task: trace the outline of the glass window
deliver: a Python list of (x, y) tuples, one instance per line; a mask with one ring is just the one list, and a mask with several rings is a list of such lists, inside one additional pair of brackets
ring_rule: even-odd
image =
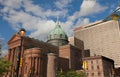
[(90, 74), (93, 76), (94, 76), (94, 73)]
[(87, 77), (89, 74), (90, 73), (86, 73)]
[(25, 66), (25, 73), (27, 73), (27, 63)]
[(91, 61), (91, 64), (93, 64), (93, 61)]
[(101, 76), (101, 74), (102, 73), (98, 72), (98, 76)]
[(92, 71), (94, 68), (92, 65), (91, 67)]
[(62, 38), (62, 34), (60, 34), (60, 38)]
[(97, 69), (99, 69), (99, 66), (97, 66)]

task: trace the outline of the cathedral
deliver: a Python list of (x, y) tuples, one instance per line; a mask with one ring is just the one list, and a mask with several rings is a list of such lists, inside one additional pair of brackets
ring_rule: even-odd
[[(74, 38), (74, 40), (68, 40), (68, 36), (67, 35), (63, 30), (61, 27), (61, 26), (57, 20), (56, 25), (56, 27), (48, 34), (47, 41), (45, 42), (41, 41), (37, 39), (31, 38), (26, 35), (26, 31), (25, 29), (21, 29), (18, 33), (16, 33), (12, 36), (8, 42), (8, 53), (7, 58), (12, 64), (11, 69), (12, 71), (7, 73), (4, 77), (56, 77), (57, 71), (61, 71), (76, 70), (80, 70), (82, 67), (82, 62), (83, 52), (84, 48), (83, 43), (82, 41)], [(72, 45), (71, 43), (72, 41)]]
[(120, 45), (120, 6), (119, 8), (106, 18), (102, 20), (82, 26), (78, 27), (74, 29), (74, 36), (70, 38), (67, 35), (61, 27), (61, 26), (58, 20), (57, 20), (55, 28), (48, 34), (46, 43), (37, 39), (32, 38), (26, 35), (26, 30), (22, 28), (9, 39), (8, 44), (8, 53), (6, 57), (5, 58), (9, 60), (12, 64), (10, 68), (11, 70), (10, 72), (6, 73), (5, 73), (3, 77), (57, 77), (57, 72), (59, 71), (63, 71), (65, 72), (71, 70), (77, 71), (79, 72), (83, 68), (86, 76), (89, 77), (115, 77), (120, 77), (120, 55), (119, 57)]

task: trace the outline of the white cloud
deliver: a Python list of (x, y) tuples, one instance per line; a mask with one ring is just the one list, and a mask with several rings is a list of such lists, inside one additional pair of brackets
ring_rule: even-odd
[[(30, 34), (31, 37), (35, 37), (39, 39), (43, 39), (41, 40), (45, 39), (46, 35), (48, 35), (51, 30), (55, 27), (55, 22), (51, 20), (42, 20), (38, 21), (39, 22), (35, 25), (38, 25), (36, 27), (36, 31), (35, 31)], [(41, 25), (41, 23), (42, 23), (42, 24)]]
[(100, 13), (106, 10), (108, 8), (105, 6), (103, 6), (99, 4), (96, 0), (83, 0), (83, 1), (80, 7), (80, 11), (75, 12), (72, 16), (68, 17), (70, 18), (68, 19), (72, 21), (83, 16), (86, 16), (95, 14)]
[(57, 7), (57, 8), (61, 9), (65, 8), (69, 6), (68, 4), (72, 2), (74, 0), (57, 0), (55, 3), (55, 4)]
[(1, 0), (0, 3), (1, 4), (7, 6), (5, 7), (14, 8), (12, 9), (20, 8), (22, 4), (22, 2), (21, 4), (22, 0)]
[(8, 50), (6, 49), (2, 49), (2, 55), (0, 56), (4, 56), (8, 54)]
[(90, 19), (88, 18), (79, 18), (75, 25), (77, 27), (78, 26), (85, 25), (90, 23)]
[[(13, 28), (17, 30), (21, 27), (25, 28), (27, 31), (31, 31), (31, 34), (28, 36), (34, 37), (40, 39), (43, 37), (44, 37), (48, 34), (50, 30), (52, 30), (55, 25), (55, 22), (51, 20), (48, 20), (47, 17), (51, 17), (51, 16), (55, 17), (60, 16), (65, 16), (65, 15), (67, 12), (67, 10), (64, 10), (64, 9), (60, 11), (59, 10), (53, 11), (50, 9), (46, 10), (37, 5), (33, 4), (31, 0), (4, 0), (0, 2), (0, 5), (1, 3), (4, 7), (4, 8), (0, 10), (2, 11), (0, 11), (4, 19), (8, 21), (10, 23), (11, 23)], [(21, 8), (23, 9), (20, 9)], [(20, 24), (22, 25), (19, 25)]]
[[(86, 16), (99, 13), (105, 10), (107, 7), (102, 6), (94, 0), (83, 0), (83, 1), (80, 7), (80, 10), (75, 12), (73, 15), (68, 17), (67, 21), (64, 23), (61, 24), (64, 26), (62, 26), (68, 35), (69, 34), (70, 37), (73, 33), (73, 29), (76, 27), (83, 25), (89, 24), (90, 23), (90, 19), (88, 18), (82, 18), (82, 16)], [(75, 21), (76, 19), (76, 23)]]
[[(79, 25), (88, 24), (90, 22), (89, 18), (80, 18), (83, 16), (93, 15), (94, 14), (99, 13), (105, 10), (108, 7), (105, 7), (99, 4), (97, 1), (93, 0), (83, 0), (81, 7), (80, 5), (80, 10), (75, 12), (72, 16), (69, 16), (68, 11), (69, 13), (69, 9), (67, 9), (67, 8), (72, 1), (75, 1), (73, 0), (58, 0), (55, 2), (54, 3), (56, 7), (57, 5), (58, 10), (47, 9), (43, 9), (45, 8), (38, 6), (40, 5), (33, 4), (33, 1), (31, 0), (0, 0), (0, 4), (5, 7), (1, 8), (3, 9), (0, 9), (0, 13), (3, 17), (6, 20), (10, 23), (11, 23), (13, 28), (17, 30), (22, 27), (26, 29), (26, 30), (31, 32), (29, 36), (32, 37), (40, 39), (45, 39), (46, 35), (55, 27), (55, 22), (53, 20), (47, 19), (50, 17), (55, 17), (59, 16), (60, 17), (66, 18), (68, 19), (64, 22), (61, 22), (62, 27), (69, 36), (72, 35), (73, 28)], [(73, 22), (76, 20), (77, 20), (77, 22)]]
[[(39, 6), (32, 3), (32, 1), (25, 0), (24, 2), (23, 0), (24, 5), (22, 6), (24, 7), (26, 12), (33, 13), (31, 14), (35, 15), (39, 17), (46, 18), (46, 16), (57, 16), (55, 17), (65, 15), (68, 11), (63, 9), (59, 11), (60, 10), (54, 10), (56, 11), (49, 9), (47, 9), (47, 10)], [(64, 12), (64, 13), (63, 14), (63, 12)]]
[(0, 42), (4, 40), (4, 39), (0, 33)]
[(2, 55), (0, 56), (3, 56), (7, 54), (8, 52), (8, 50), (4, 48), (8, 46), (4, 43), (4, 39), (0, 33), (0, 41), (1, 51)]
[(69, 35), (67, 36), (72, 36), (73, 34), (73, 29), (76, 27), (83, 25), (89, 24), (90, 23), (90, 19), (88, 18), (79, 18), (76, 23), (73, 22), (69, 20), (65, 22), (62, 22), (60, 23), (65, 32)]
[[(104, 11), (108, 8), (105, 6), (100, 5), (96, 0), (83, 0), (82, 4), (80, 6), (80, 10), (75, 12), (74, 13), (74, 14), (68, 17), (67, 22), (66, 22), (62, 25), (64, 25), (64, 30), (65, 28), (66, 32), (69, 32), (69, 35), (72, 35), (72, 31), (75, 27), (88, 24), (89, 22), (90, 24), (90, 19), (88, 18), (82, 18), (85, 16), (91, 15), (103, 12)], [(76, 21), (78, 22), (75, 22)]]
[(73, 27), (73, 22), (69, 21), (65, 21), (67, 22), (63, 22), (59, 23), (61, 24), (61, 26), (65, 32), (66, 32), (68, 36), (72, 36), (73, 34), (73, 30), (72, 25)]

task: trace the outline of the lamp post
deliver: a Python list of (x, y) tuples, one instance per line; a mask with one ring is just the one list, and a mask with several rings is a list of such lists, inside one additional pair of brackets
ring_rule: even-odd
[(0, 58), (2, 58), (2, 39), (0, 39)]
[(22, 48), (23, 38), (25, 35), (25, 31), (26, 33), (25, 29), (22, 28), (22, 30), (21, 28), (18, 34), (20, 37), (20, 51), (18, 52), (17, 63), (16, 73), (16, 77), (19, 77), (19, 72), (20, 64), (22, 63), (20, 63), (22, 60), (21, 56)]
[(1, 43), (0, 45), (0, 59), (2, 54), (1, 47)]

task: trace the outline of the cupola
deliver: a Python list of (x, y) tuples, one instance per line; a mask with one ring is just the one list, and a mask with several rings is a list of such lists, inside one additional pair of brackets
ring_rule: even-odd
[(61, 24), (60, 26), (59, 22), (57, 18), (56, 26), (50, 33), (49, 35), (48, 33), (48, 41), (47, 42), (52, 44), (56, 46), (60, 46), (63, 45), (68, 44), (68, 38), (66, 34), (61, 27)]

